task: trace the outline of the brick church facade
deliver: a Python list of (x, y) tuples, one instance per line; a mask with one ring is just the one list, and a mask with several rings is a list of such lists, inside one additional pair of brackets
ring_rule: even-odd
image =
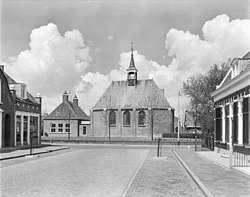
[(132, 50), (129, 68), (127, 70), (127, 81), (113, 81), (109, 86), (96, 104), (91, 110), (91, 137), (135, 137), (152, 138), (160, 136), (164, 133), (174, 132), (174, 109), (172, 108), (164, 95), (164, 89), (159, 89), (153, 79), (141, 80), (136, 79), (138, 71), (135, 66), (133, 54), (133, 48)]

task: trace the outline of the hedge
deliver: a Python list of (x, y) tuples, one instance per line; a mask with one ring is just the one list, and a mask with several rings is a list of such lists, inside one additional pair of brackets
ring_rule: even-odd
[[(178, 134), (176, 133), (163, 133), (162, 136), (164, 138), (178, 138)], [(180, 138), (195, 138), (195, 133), (180, 133)], [(202, 134), (196, 134), (197, 138), (201, 138), (200, 139), (202, 138)]]

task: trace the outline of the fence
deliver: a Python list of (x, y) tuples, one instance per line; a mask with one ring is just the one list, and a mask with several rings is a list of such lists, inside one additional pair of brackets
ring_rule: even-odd
[(233, 166), (236, 167), (250, 167), (250, 148), (247, 148), (243, 146), (233, 146)]

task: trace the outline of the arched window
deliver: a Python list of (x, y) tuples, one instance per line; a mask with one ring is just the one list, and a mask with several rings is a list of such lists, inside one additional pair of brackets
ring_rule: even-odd
[(114, 110), (111, 110), (109, 114), (109, 120), (110, 126), (115, 126), (116, 124), (116, 114)]
[(138, 117), (138, 126), (144, 126), (145, 124), (145, 113), (142, 109), (140, 112), (139, 110)]
[(123, 126), (130, 126), (130, 113), (128, 110), (124, 112), (123, 117)]

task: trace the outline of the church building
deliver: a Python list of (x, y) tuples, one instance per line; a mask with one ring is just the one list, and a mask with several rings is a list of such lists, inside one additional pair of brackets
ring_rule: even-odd
[(131, 137), (135, 138), (140, 137), (152, 139), (156, 137), (162, 136), (162, 133), (174, 132), (174, 109), (173, 109), (164, 95), (164, 89), (159, 89), (153, 79), (142, 80), (138, 80), (138, 71), (134, 63), (133, 48), (131, 50), (131, 57), (129, 66), (127, 70), (127, 81), (113, 81), (106, 90), (95, 105), (91, 110), (91, 137), (108, 137), (109, 139), (113, 137)]

